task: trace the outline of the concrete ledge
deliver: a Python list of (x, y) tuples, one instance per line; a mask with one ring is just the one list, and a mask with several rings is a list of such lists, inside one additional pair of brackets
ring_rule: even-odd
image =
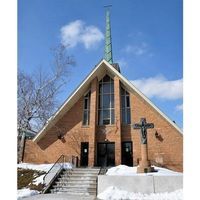
[(165, 192), (170, 192), (180, 189), (184, 188), (183, 187), (183, 176), (153, 176), (154, 180), (154, 184), (155, 190), (156, 193)]
[(98, 178), (98, 194), (102, 192), (108, 188), (110, 186), (114, 186), (122, 190), (125, 190), (129, 192), (133, 192), (137, 193), (137, 192), (149, 194), (149, 193), (170, 192), (180, 189), (183, 187), (183, 177), (181, 176), (113, 176), (99, 175)]
[(150, 193), (154, 192), (153, 181), (152, 177), (150, 176), (113, 176), (99, 175), (98, 178), (98, 194), (104, 191), (107, 187), (111, 186), (115, 186), (120, 189), (123, 190), (125, 190), (129, 192), (135, 192)]

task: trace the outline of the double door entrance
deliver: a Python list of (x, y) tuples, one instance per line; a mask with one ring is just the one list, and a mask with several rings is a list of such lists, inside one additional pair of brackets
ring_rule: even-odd
[[(106, 142), (102, 143), (97, 143), (97, 166), (105, 167), (110, 166), (115, 166), (115, 143), (113, 142)], [(132, 166), (133, 166), (132, 146), (132, 142), (131, 141), (129, 142), (122, 142), (121, 147), (121, 163), (125, 165)], [(88, 158), (89, 144), (88, 142), (84, 142), (82, 143), (81, 144), (81, 156), (80, 165), (85, 167), (88, 166)]]
[[(107, 166), (114, 166), (115, 164), (115, 146), (114, 142), (112, 143), (98, 143), (97, 146), (97, 165), (100, 166), (104, 167)], [(87, 142), (82, 142), (81, 145), (81, 155), (80, 166), (84, 167), (88, 166), (88, 159), (89, 143)]]
[(115, 143), (113, 142), (109, 142), (111, 143), (98, 143), (97, 146), (97, 165), (100, 166), (104, 167), (109, 166), (114, 166), (115, 164)]

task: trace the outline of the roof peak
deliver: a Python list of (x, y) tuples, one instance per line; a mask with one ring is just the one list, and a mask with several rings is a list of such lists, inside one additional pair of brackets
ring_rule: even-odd
[(120, 74), (121, 72), (120, 71), (120, 67), (118, 63), (113, 63), (111, 64)]

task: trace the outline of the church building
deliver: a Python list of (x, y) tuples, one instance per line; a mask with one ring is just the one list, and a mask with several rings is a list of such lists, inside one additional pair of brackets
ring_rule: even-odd
[(146, 121), (154, 124), (154, 128), (147, 130), (148, 150), (148, 158), (153, 165), (162, 166), (177, 171), (183, 171), (183, 139), (182, 130), (157, 107), (139, 90), (128, 80), (123, 76), (119, 65), (113, 62), (112, 49), (110, 18), (109, 10), (106, 13), (105, 57), (94, 67), (90, 73), (74, 91), (57, 111), (50, 118), (46, 124), (32, 140), (26, 140), (23, 161), (23, 162), (38, 163), (53, 163), (62, 155), (69, 157), (76, 156), (78, 159), (78, 166), (84, 167), (103, 166), (114, 166), (122, 164), (130, 166), (138, 165), (141, 155), (141, 151), (140, 130), (133, 129), (133, 124), (139, 123), (141, 118), (146, 118)]

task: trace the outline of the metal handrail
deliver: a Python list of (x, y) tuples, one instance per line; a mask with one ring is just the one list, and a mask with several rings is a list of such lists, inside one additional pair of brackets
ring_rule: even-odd
[(64, 163), (65, 159), (64, 160), (65, 156), (63, 155), (61, 155), (54, 164), (45, 175), (43, 178), (43, 184), (45, 180), (45, 179), (48, 174), (50, 174), (50, 173), (52, 170), (56, 165), (57, 164), (59, 163), (59, 160), (61, 160), (61, 157), (63, 162), (61, 162), (61, 167), (63, 168)]
[(102, 175), (106, 174), (107, 170), (107, 167), (101, 167), (99, 172), (98, 175)]
[[(77, 167), (76, 165), (77, 163), (77, 156), (72, 156), (71, 159), (66, 159), (68, 158), (64, 155), (61, 155), (53, 165), (48, 171), (43, 178), (43, 183), (46, 187), (44, 188), (43, 193), (46, 193), (49, 189), (53, 183), (59, 175), (65, 168), (65, 162), (67, 162), (67, 160), (70, 164), (71, 163), (72, 168)], [(68, 169), (66, 168), (67, 177), (69, 177), (70, 173), (71, 173), (72, 169)], [(54, 168), (57, 170), (54, 172), (53, 173)], [(74, 160), (76, 161), (74, 166)], [(55, 168), (59, 167), (58, 169)], [(49, 181), (48, 179), (49, 177)]]
[[(65, 156), (63, 155), (61, 155), (49, 170), (45, 175), (43, 178), (43, 183), (45, 186), (44, 191), (43, 189), (42, 193), (46, 193), (48, 191), (52, 184), (61, 172), (62, 171), (64, 167), (63, 168), (65, 161)], [(60, 166), (54, 173), (53, 172), (54, 167), (56, 170), (55, 166), (58, 167), (59, 165), (57, 164), (60, 164)], [(48, 179), (49, 177), (49, 181)]]
[(103, 175), (107, 172), (107, 168), (106, 167), (102, 167), (101, 165), (99, 172), (97, 176), (96, 183), (96, 196), (98, 192), (98, 177), (99, 175)]

